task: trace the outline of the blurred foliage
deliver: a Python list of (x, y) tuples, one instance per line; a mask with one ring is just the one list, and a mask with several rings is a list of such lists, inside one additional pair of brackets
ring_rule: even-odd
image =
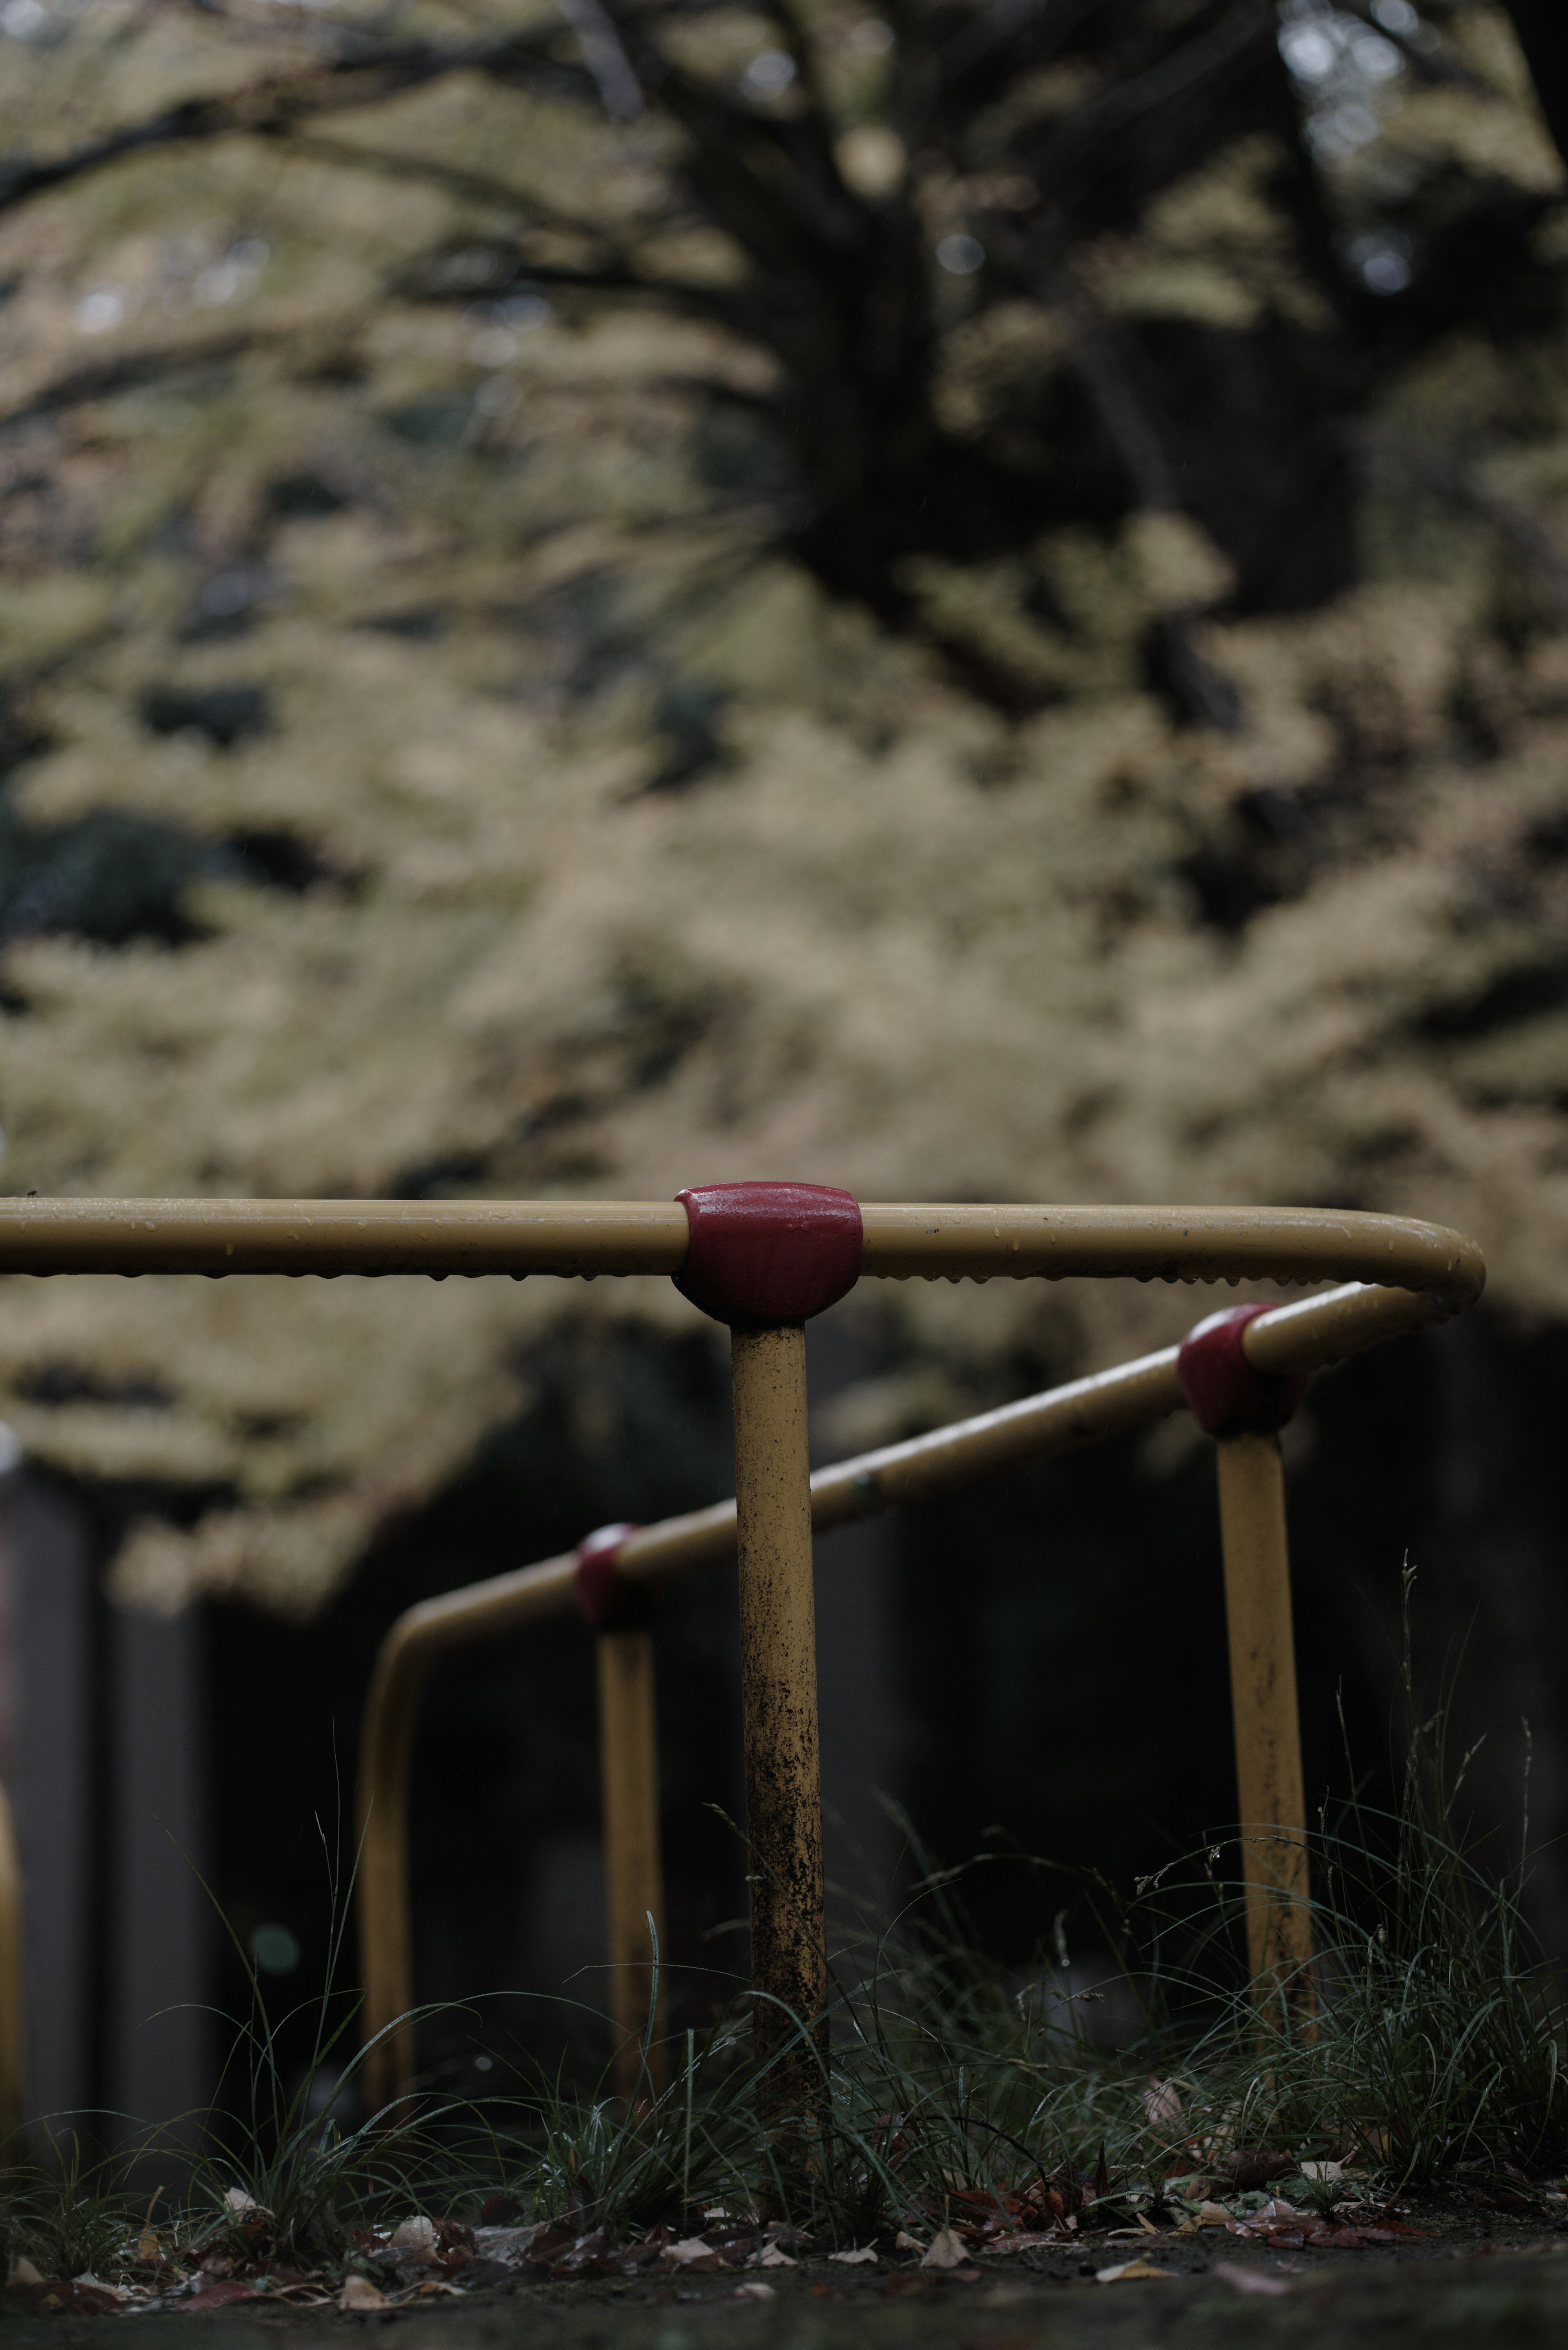
[[(896, 9), (477, 0), (290, 7), (275, 0), (5, 0), (0, 10), (0, 1006), (7, 1183), (19, 1192), (668, 1195), (687, 1180), (783, 1171), (884, 1197), (1309, 1200), (1434, 1215), (1479, 1236), (1502, 1299), (1556, 1315), (1568, 1302), (1568, 367), (1563, 173), (1504, 11), (1476, 0), (902, 0)], [(305, 1615), (531, 1396), (542, 1344), (585, 1316), (691, 1329), (669, 1284), (8, 1284), (0, 1399), (34, 1456), (140, 1496), (119, 1588), (154, 1606), (206, 1587)], [(837, 1407), (851, 1441), (1004, 1387), (1010, 1362), (1106, 1360), (1179, 1330), (1192, 1301), (1113, 1287), (875, 1297), (896, 1368)]]

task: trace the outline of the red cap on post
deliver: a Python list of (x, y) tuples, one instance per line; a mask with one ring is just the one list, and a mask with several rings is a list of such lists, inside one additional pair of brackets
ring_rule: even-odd
[(651, 1585), (629, 1583), (619, 1574), (620, 1553), (627, 1538), (641, 1529), (629, 1522), (601, 1526), (577, 1545), (575, 1580), (576, 1605), (588, 1624), (598, 1632), (643, 1628), (650, 1621), (657, 1591)]
[(1256, 1317), (1272, 1310), (1266, 1305), (1253, 1304), (1223, 1309), (1196, 1324), (1178, 1351), (1178, 1378), (1187, 1404), (1206, 1431), (1218, 1437), (1245, 1431), (1273, 1432), (1283, 1427), (1293, 1415), (1306, 1386), (1305, 1374), (1281, 1376), (1260, 1373), (1248, 1362), (1242, 1347), (1245, 1329)]
[(801, 1323), (834, 1305), (856, 1284), (863, 1263), (864, 1238), (860, 1209), (853, 1194), (839, 1189), (795, 1183), (760, 1181), (689, 1188), (676, 1195), (686, 1211), (691, 1242), (682, 1269), (673, 1277), (680, 1292), (713, 1319), (744, 1330)]

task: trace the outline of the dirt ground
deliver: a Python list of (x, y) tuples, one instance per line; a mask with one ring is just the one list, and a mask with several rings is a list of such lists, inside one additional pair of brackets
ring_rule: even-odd
[[(1105, 2246), (1025, 2270), (1021, 2261), (986, 2261), (972, 2283), (903, 2269), (850, 2270), (808, 2260), (770, 2275), (771, 2299), (740, 2298), (762, 2281), (708, 2274), (678, 2285), (667, 2278), (496, 2285), (369, 2316), (272, 2307), (206, 2313), (203, 2323), (222, 2329), (225, 2350), (284, 2350), (330, 2331), (394, 2332), (403, 2350), (1185, 2350), (1185, 2345), (1310, 2346), (1428, 2345), (1466, 2350), (1568, 2341), (1568, 2219), (1547, 2226), (1489, 2213), (1483, 2235), (1473, 2213), (1436, 2209), (1411, 2215), (1432, 2232), (1392, 2249), (1280, 2253), (1217, 2234), (1115, 2248), (1160, 2273), (1101, 2282), (1096, 2271), (1120, 2263)], [(170, 2350), (189, 2343), (192, 2311), (167, 2309), (128, 2317), (43, 2316), (22, 2292), (0, 2295), (0, 2324), (14, 2350), (130, 2350), (123, 2332), (130, 2325), (135, 2350)]]

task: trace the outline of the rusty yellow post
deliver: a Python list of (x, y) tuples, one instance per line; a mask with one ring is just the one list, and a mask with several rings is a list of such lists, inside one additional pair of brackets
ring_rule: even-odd
[(751, 1850), (750, 1915), (757, 2052), (762, 2057), (819, 2022), (827, 1995), (805, 1330), (794, 1324), (732, 1335), (740, 1615), (747, 1826)]
[(0, 1787), (0, 2171), (20, 2158), (22, 2151), (17, 2136), (26, 2119), (26, 2012), (23, 1886), (10, 1807), (4, 1789)]
[(1300, 1737), (1282, 1470), (1278, 1437), (1272, 1432), (1243, 1430), (1217, 1440), (1218, 1475), (1250, 1968), (1256, 1985), (1284, 1987), (1298, 2003), (1304, 1993), (1312, 1954), (1304, 1786)]
[[(760, 2059), (774, 2058), (774, 2100), (782, 2111), (816, 2105), (825, 2093), (827, 1996), (805, 1323), (846, 1295), (860, 1275), (866, 1243), (861, 1211), (852, 1194), (818, 1186), (764, 1182), (696, 1188), (680, 1192), (691, 1240), (676, 1284), (693, 1303), (731, 1329), (754, 2046)], [(785, 2161), (799, 2168), (799, 2142)]]
[[(664, 1920), (659, 1808), (653, 1634), (640, 1627), (600, 1630), (597, 1638), (607, 1949), (618, 2084), (628, 2102), (663, 2089), (667, 2069), (662, 2031)], [(653, 1934), (657, 1933), (661, 1975), (655, 1983)]]
[(482, 1638), (570, 1611), (576, 1588), (576, 1557), (558, 1557), (418, 1605), (398, 1618), (382, 1643), (369, 1691), (360, 1738), (357, 1811), (359, 1842), (357, 1887), (362, 1987), (361, 2039), (366, 2054), (362, 2078), (366, 2102), (372, 2114), (382, 2111), (413, 2086), (416, 2058), (407, 1814), (410, 1755), (419, 1700), (430, 1667), (440, 1654)]
[(1247, 1355), (1248, 1332), (1267, 1309), (1251, 1305), (1224, 1310), (1198, 1324), (1178, 1352), (1178, 1376), (1185, 1399), (1202, 1426), (1216, 1437), (1219, 1490), (1249, 1960), (1255, 1997), (1265, 2009), (1282, 1996), (1298, 2015), (1310, 2012), (1312, 1945), (1304, 1788), (1299, 1724), (1282, 1468), (1277, 1432), (1296, 1409), (1304, 1380), (1259, 1370)]

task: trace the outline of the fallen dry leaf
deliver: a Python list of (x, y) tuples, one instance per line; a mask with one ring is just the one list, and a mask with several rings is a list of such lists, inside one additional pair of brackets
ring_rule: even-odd
[(778, 2243), (769, 2243), (759, 2252), (752, 2255), (746, 2265), (772, 2269), (796, 2265), (795, 2262), (780, 2249)]
[(195, 2314), (240, 2302), (259, 2300), (262, 2296), (254, 2285), (238, 2279), (203, 2275), (195, 2292), (173, 2303), (182, 2314)]
[(261, 2205), (246, 2191), (236, 2187), (226, 2190), (222, 2199), (223, 2205), (232, 2215), (238, 2217), (254, 2216), (265, 2219), (274, 2215)]
[(345, 2313), (380, 2310), (389, 2306), (387, 2296), (369, 2280), (357, 2274), (351, 2274), (346, 2280), (337, 2297), (337, 2307)]
[(1181, 2096), (1173, 2083), (1151, 2076), (1143, 2092), (1143, 2103), (1147, 2120), (1152, 2124), (1168, 2123), (1179, 2118), (1183, 2109)]
[(1369, 2249), (1397, 2242), (1403, 2237), (1426, 2235), (1432, 2231), (1415, 2229), (1386, 2220), (1376, 2225), (1344, 2225), (1293, 2210), (1292, 2207), (1275, 2202), (1247, 2220), (1228, 2221), (1229, 2231), (1241, 2238), (1289, 2250), (1309, 2245), (1320, 2249)]
[(45, 2281), (41, 2273), (28, 2258), (24, 2255), (18, 2257), (14, 2265), (8, 2282), (13, 2285), (34, 2286), (41, 2285)]
[(122, 2306), (122, 2295), (119, 2289), (105, 2286), (96, 2282), (88, 2282), (55, 2278), (41, 2280), (44, 2289), (38, 2306), (42, 2311), (53, 2314), (95, 2315), (114, 2314)]
[(1096, 2281), (1105, 2283), (1117, 2282), (1164, 2278), (1168, 2272), (1139, 2257), (1132, 2261), (1097, 2271)]
[(533, 2255), (535, 2245), (549, 2233), (548, 2223), (535, 2223), (527, 2225), (502, 2225), (481, 2227), (475, 2230), (475, 2246), (482, 2256), (511, 2265), (521, 2265)]
[(753, 2281), (740, 2283), (733, 2290), (732, 2297), (739, 2301), (754, 2303), (769, 2301), (776, 2298), (775, 2288), (764, 2282)]
[(862, 2248), (846, 2250), (831, 2254), (829, 2258), (832, 2262), (846, 2265), (868, 2263), (875, 2264), (878, 2257), (873, 2244)]
[(1217, 2279), (1237, 2293), (1245, 2295), (1280, 2297), (1287, 2294), (1291, 2289), (1284, 2280), (1264, 2270), (1249, 2266), (1225, 2264), (1217, 2268), (1213, 2272)]
[(919, 2264), (922, 2269), (953, 2270), (968, 2264), (969, 2251), (956, 2231), (950, 2227), (943, 2227), (937, 2233), (922, 2255)]
[(604, 2230), (593, 2230), (577, 2237), (565, 2251), (549, 2262), (549, 2272), (552, 2276), (560, 2278), (605, 2273), (607, 2260), (607, 2244)]

